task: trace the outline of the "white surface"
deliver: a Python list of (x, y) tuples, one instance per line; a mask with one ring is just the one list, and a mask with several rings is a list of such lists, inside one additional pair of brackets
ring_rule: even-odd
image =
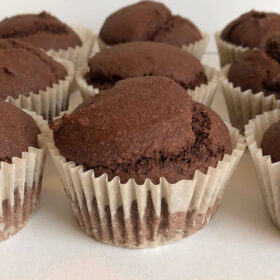
[[(52, 13), (62, 20), (68, 23), (78, 23), (89, 27), (98, 32), (105, 19), (109, 14), (126, 5), (137, 2), (137, 0), (104, 0), (100, 1), (96, 0), (67, 0), (63, 1), (53, 0), (27, 0), (23, 1), (17, 0), (10, 0), (8, 1), (0, 0), (1, 5), (0, 14), (0, 19), (20, 13), (38, 12), (44, 10), (46, 10)], [(216, 51), (216, 48), (212, 34), (217, 31), (225, 27), (225, 25), (243, 13), (252, 9), (270, 11), (280, 11), (280, 0), (271, 0), (267, 1), (259, 0), (196, 0), (189, 1), (183, 0), (160, 0), (164, 3), (171, 9), (174, 14), (179, 14), (190, 19), (203, 31), (211, 34), (211, 40), (207, 51), (211, 52)]]
[[(13, 237), (0, 243), (0, 280), (12, 280), (16, 279), (27, 280), (39, 279), (43, 280), (112, 279), (116, 280), (185, 279), (219, 279), (273, 280), (279, 279), (280, 265), (280, 232), (271, 222), (266, 213), (261, 198), (254, 168), (247, 151), (228, 185), (220, 210), (209, 225), (199, 232), (185, 240), (156, 249), (135, 250), (112, 247), (98, 243), (88, 237), (81, 231), (72, 214), (70, 207), (63, 192), (61, 184), (52, 164), (48, 158), (43, 184), (42, 199), (37, 211), (25, 228)], [(214, 101), (214, 109), (226, 119), (226, 108), (222, 97), (220, 93)], [(205, 57), (204, 62), (217, 67), (218, 60), (216, 55), (209, 55)], [(76, 103), (79, 98), (77, 93), (73, 95), (71, 104)]]

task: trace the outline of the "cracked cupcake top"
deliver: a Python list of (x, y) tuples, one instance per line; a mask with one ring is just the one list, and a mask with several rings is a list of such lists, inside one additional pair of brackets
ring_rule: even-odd
[(242, 91), (246, 90), (251, 89), (253, 93), (257, 93), (263, 91), (265, 95), (269, 95), (274, 94), (276, 98), (280, 98), (280, 64), (275, 60), (270, 57), (264, 52), (259, 49), (255, 49), (246, 51), (237, 56), (237, 57), (230, 67), (228, 74), (228, 80), (233, 83), (234, 87), (240, 87)]
[(178, 48), (166, 44), (151, 42), (131, 42), (128, 43), (117, 45), (107, 49), (103, 50), (92, 57), (89, 62), (89, 71), (85, 76), (87, 83), (92, 85), (97, 88), (102, 89), (107, 89), (112, 87), (117, 81), (129, 78), (145, 76), (163, 76), (168, 77), (174, 80), (186, 89), (193, 89), (197, 86), (207, 83), (207, 78), (203, 67), (199, 60), (187, 52)]
[(54, 50), (65, 49), (72, 47), (80, 46), (82, 43), (79, 37), (71, 28), (60, 21), (55, 17), (46, 12), (42, 12), (38, 14), (24, 14), (11, 17), (7, 18), (0, 22), (0, 38), (14, 38), (19, 39), (23, 41), (36, 47), (41, 48), (45, 50), (54, 49)]
[(159, 183), (160, 177), (165, 177), (171, 184), (183, 179), (192, 179), (196, 170), (206, 172), (209, 166), (215, 167), (218, 161), (223, 159), (224, 154), (232, 152), (231, 142), (228, 130), (224, 123), (217, 114), (203, 105), (195, 103), (183, 88), (171, 79), (163, 77), (140, 77), (120, 81), (109, 90), (102, 91), (96, 96), (86, 101), (76, 108), (72, 113), (54, 121), (51, 126), (54, 131), (54, 137), (55, 143), (61, 154), (68, 159), (84, 166), (85, 169), (93, 169), (97, 177), (107, 172), (110, 181), (114, 176), (119, 176), (122, 183), (127, 182), (130, 178), (134, 178), (138, 184), (142, 184), (148, 177), (155, 183)]
[(111, 45), (127, 42), (136, 41), (154, 41), (166, 43), (180, 47), (199, 41), (202, 37), (200, 32), (196, 26), (189, 20), (181, 17), (172, 15), (170, 10), (166, 6), (161, 3), (150, 1), (143, 1), (127, 6), (117, 11), (108, 17), (101, 28), (100, 37), (106, 44)]
[(34, 48), (18, 40), (10, 39), (0, 39), (0, 98), (4, 100), (9, 96), (16, 98), (20, 95), (29, 96), (30, 92), (37, 94), (40, 90), (44, 90), (65, 77), (67, 73), (64, 67), (42, 51), (36, 48)]
[(28, 147), (38, 147), (37, 135), (41, 132), (40, 131), (35, 121), (27, 114), (23, 111), (16, 107), (10, 104), (0, 100), (0, 162), (3, 161), (11, 163), (13, 157), (21, 157), (23, 152), (28, 151)]
[(252, 48), (257, 47), (263, 49), (265, 48), (266, 41), (268, 36), (273, 33), (280, 31), (280, 15), (275, 13), (258, 12), (253, 10), (249, 12), (242, 15), (227, 25), (223, 30), (221, 35), (222, 39), (236, 45), (241, 46)]

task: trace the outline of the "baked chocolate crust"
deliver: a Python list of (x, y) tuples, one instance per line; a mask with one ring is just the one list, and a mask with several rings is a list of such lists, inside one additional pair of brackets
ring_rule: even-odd
[(54, 83), (58, 83), (59, 80), (64, 79), (67, 73), (64, 67), (42, 51), (18, 40), (12, 39), (0, 39), (0, 83), (1, 87), (0, 92), (0, 98), (4, 100), (9, 96), (16, 98), (20, 95), (29, 96), (30, 92), (37, 94), (40, 90), (44, 90), (48, 87), (52, 87)]
[(238, 18), (233, 21), (226, 26), (221, 35), (222, 39), (226, 41), (236, 45), (241, 46), (252, 48), (257, 47), (263, 49), (265, 48), (266, 41), (268, 36), (273, 33), (280, 31), (280, 15), (275, 13), (258, 12), (253, 10), (249, 12), (242, 15)]
[(255, 49), (253, 50), (249, 50), (240, 54), (232, 64), (229, 70), (228, 75), (228, 80), (233, 83), (234, 87), (240, 87), (242, 91), (246, 90), (251, 89), (253, 93), (257, 93), (263, 91), (266, 96), (274, 94), (276, 98), (280, 98), (280, 64), (267, 55), (267, 54), (259, 49)]
[(187, 52), (173, 46), (165, 44), (153, 42), (131, 42), (114, 46), (98, 53), (91, 58), (89, 62), (89, 71), (85, 76), (87, 83), (92, 85), (97, 88), (102, 89), (110, 89), (117, 81), (129, 78), (145, 76), (162, 76), (170, 78), (177, 82), (186, 89), (193, 89), (197, 86), (207, 83), (207, 78), (203, 67), (199, 60)]
[(5, 18), (4, 20), (0, 22), (0, 38), (14, 38), (19, 39), (23, 41), (36, 47), (41, 48), (45, 50), (54, 49), (54, 50), (65, 49), (72, 47), (81, 46), (82, 43), (78, 35), (68, 26), (57, 19), (57, 18), (46, 12), (42, 12), (38, 14), (27, 14), (17, 15), (9, 18)]
[(10, 104), (0, 100), (0, 162), (3, 161), (11, 163), (13, 157), (21, 157), (23, 151), (28, 151), (28, 147), (38, 147), (37, 135), (41, 132), (33, 119), (27, 114), (23, 111), (16, 107)]
[(142, 184), (148, 177), (155, 183), (159, 183), (159, 178), (164, 177), (172, 184), (182, 179), (192, 179), (196, 170), (206, 172), (209, 166), (215, 167), (219, 160), (223, 158), (224, 154), (230, 154), (232, 150), (229, 133), (223, 121), (210, 109), (200, 104), (194, 103), (191, 98), (184, 89), (172, 80), (164, 77), (143, 77), (123, 80), (117, 83), (112, 89), (102, 92), (97, 96), (86, 101), (79, 106), (70, 114), (66, 115), (52, 123), (51, 127), (54, 131), (54, 141), (61, 154), (68, 159), (82, 165), (87, 169), (94, 169), (96, 177), (107, 173), (110, 181), (114, 176), (119, 176), (122, 183), (127, 182), (130, 178), (134, 178), (138, 184)]
[(188, 45), (197, 41), (202, 38), (201, 34), (198, 28), (190, 21), (181, 17), (172, 15), (170, 10), (162, 3), (151, 1), (140, 1), (140, 2), (127, 6), (110, 15), (105, 21), (100, 31), (100, 37), (106, 44), (111, 45), (134, 41), (156, 41), (182, 47), (182, 45)]
[(263, 155), (270, 155), (271, 157), (272, 162), (276, 162), (280, 161), (280, 121), (278, 121), (267, 129), (264, 133), (261, 144), (261, 147), (263, 151)]

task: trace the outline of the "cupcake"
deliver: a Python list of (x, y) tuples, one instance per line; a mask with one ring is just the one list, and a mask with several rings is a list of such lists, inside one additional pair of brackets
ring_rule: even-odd
[(249, 120), (253, 118), (257, 115), (280, 107), (280, 64), (267, 55), (266, 53), (259, 49), (252, 50), (248, 50), (238, 55), (235, 60), (230, 66), (226, 66), (222, 71), (221, 80), (222, 78), (222, 88), (226, 102), (228, 111), (232, 125), (242, 131)]
[(96, 94), (101, 90), (106, 89), (110, 89), (114, 84), (120, 80), (129, 78), (147, 76), (164, 76), (172, 79), (189, 91), (195, 101), (202, 103), (208, 106), (210, 106), (215, 95), (218, 83), (218, 76), (216, 70), (208, 66), (203, 66), (197, 58), (179, 48), (166, 44), (154, 42), (131, 42), (114, 46), (103, 50), (92, 57), (87, 65), (83, 65), (77, 72), (76, 76), (76, 80), (84, 99), (86, 99)]
[(6, 18), (0, 22), (0, 38), (4, 39), (9, 38), (19, 39), (38, 48), (42, 49), (52, 56), (58, 59), (58, 57), (71, 60), (77, 67), (87, 61), (88, 58), (91, 53), (94, 41), (94, 36), (90, 30), (86, 28), (78, 27), (74, 30), (53, 16), (46, 12), (42, 12), (38, 14), (26, 14), (18, 15), (8, 18)]
[(242, 15), (227, 25), (222, 32), (217, 32), (215, 35), (217, 45), (220, 58), (220, 62), (221, 66), (232, 63), (236, 55), (244, 51), (249, 48), (259, 48), (265, 50), (266, 41), (270, 35), (276, 32), (280, 32), (280, 15), (275, 13), (258, 12), (254, 10), (249, 12)]
[(148, 76), (128, 79), (117, 82), (111, 89), (103, 91), (98, 95), (85, 101), (70, 114), (66, 114), (52, 123), (53, 140), (49, 145), (49, 149), (62, 181), (68, 198), (79, 223), (83, 230), (94, 239), (112, 245), (134, 248), (155, 247), (184, 238), (204, 227), (216, 213), (226, 184), (245, 148), (244, 142), (237, 130), (226, 126), (218, 115), (206, 106), (192, 101), (192, 99), (181, 86), (169, 78)]
[(48, 128), (47, 123), (34, 113), (27, 113), (12, 105), (0, 100), (0, 240), (3, 240), (18, 232), (27, 222), (34, 211), (38, 203), (40, 194), (42, 178), (42, 174), (45, 157), (45, 149), (43, 144)]
[(0, 95), (0, 99), (5, 100), (19, 107), (34, 111), (43, 116), (45, 119), (50, 120), (64, 110), (68, 109), (69, 87), (73, 79), (74, 72), (74, 68), (71, 62), (61, 59), (56, 61), (51, 57), (47, 55), (42, 51), (19, 40), (13, 39), (0, 39), (0, 66), (2, 70), (0, 73), (0, 84), (1, 88)]
[(99, 45), (102, 50), (105, 47), (127, 42), (140, 41), (153, 41), (170, 44), (188, 51), (200, 59), (202, 56), (207, 46), (209, 38), (208, 34), (202, 34), (196, 26), (188, 19), (176, 15), (172, 15), (170, 10), (162, 3), (151, 1), (140, 1), (140, 2), (127, 6), (115, 12), (107, 18), (101, 28), (99, 36)]
[(272, 220), (279, 229), (280, 227), (280, 181), (279, 177), (280, 171), (280, 128), (280, 110), (273, 110), (275, 111), (266, 112), (252, 120), (246, 125), (245, 134), (249, 149), (257, 172), (260, 188), (264, 203), (269, 213)]

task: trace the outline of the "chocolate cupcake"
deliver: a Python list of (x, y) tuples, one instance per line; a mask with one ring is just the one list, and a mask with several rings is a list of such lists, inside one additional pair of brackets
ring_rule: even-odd
[(208, 42), (209, 37), (205, 34), (201, 34), (198, 28), (189, 20), (176, 15), (172, 15), (170, 10), (162, 3), (151, 1), (140, 1), (140, 2), (127, 6), (110, 15), (105, 21), (100, 30), (99, 38), (100, 48), (111, 46), (122, 43), (137, 41), (154, 41), (173, 45), (177, 47), (186, 49), (199, 58), (201, 58)]
[(273, 33), (280, 32), (280, 15), (275, 13), (262, 12), (254, 11), (255, 10), (249, 12), (242, 15), (227, 25), (222, 32), (218, 32), (216, 35), (216, 39), (217, 45), (219, 52), (221, 65), (223, 66), (227, 64), (232, 62), (237, 54), (241, 52), (246, 50), (246, 48), (259, 48), (265, 51), (266, 41)]
[(43, 145), (45, 135), (47, 128), (47, 123), (34, 113), (27, 113), (8, 103), (0, 101), (0, 194), (0, 240), (5, 239), (14, 234), (24, 226), (34, 211), (38, 203), (40, 194), (42, 178), (42, 173), (45, 155), (45, 149)]
[[(243, 141), (235, 130), (228, 129), (218, 115), (204, 105), (195, 103), (182, 87), (169, 78), (161, 77), (139, 77), (119, 81), (113, 87), (86, 101), (76, 108), (72, 113), (54, 121), (51, 127), (54, 131), (54, 140), (50, 152), (64, 182), (71, 180), (71, 184), (65, 184), (66, 193), (81, 226), (87, 234), (99, 241), (113, 245), (138, 248), (155, 246), (181, 239), (202, 228), (216, 212), (220, 201), (224, 184), (244, 149)], [(81, 192), (72, 192), (79, 184)], [(204, 185), (206, 176), (209, 176), (208, 184)], [(203, 183), (205, 192), (200, 191)], [(239, 143), (237, 148), (232, 143)]]
[(267, 37), (267, 41), (266, 39), (265, 51), (268, 55), (279, 63), (280, 63), (280, 32), (276, 32)]
[(253, 118), (257, 115), (280, 107), (280, 103), (278, 99), (280, 98), (280, 64), (267, 55), (266, 53), (259, 49), (252, 50), (248, 50), (239, 54), (231, 65), (224, 68), (222, 78), (223, 79), (222, 86), (231, 122), (234, 126), (242, 130), (249, 120)]
[(280, 183), (279, 177), (280, 171), (280, 151), (279, 147), (280, 141), (280, 110), (278, 109), (273, 111), (263, 113), (250, 121), (246, 126), (245, 133), (250, 153), (252, 157), (257, 172), (260, 188), (264, 203), (272, 220), (280, 230), (280, 210), (279, 205)]
[(19, 40), (11, 39), (0, 39), (0, 66), (2, 70), (0, 73), (0, 83), (1, 87), (0, 94), (0, 98), (20, 107), (31, 110), (43, 115), (47, 119), (51, 119), (63, 110), (67, 109), (69, 93), (69, 86), (73, 78), (74, 70), (72, 63), (64, 60), (56, 61), (51, 57), (47, 55), (42, 51)]
[[(73, 52), (75, 49), (75, 53), (85, 51), (85, 54), (80, 54), (81, 57), (89, 56), (93, 43), (93, 34), (86, 29), (77, 30), (84, 34), (75, 33), (75, 31), (52, 15), (46, 12), (42, 12), (38, 14), (26, 14), (18, 15), (8, 18), (6, 18), (0, 22), (0, 38), (5, 39), (9, 38), (18, 39), (35, 47), (42, 49), (56, 57), (66, 58), (73, 61), (76, 65), (78, 61)], [(86, 60), (84, 60), (79, 62), (80, 64)], [(82, 46), (86, 43), (88, 46)], [(85, 38), (86, 34), (89, 38)]]
[(187, 52), (170, 45), (154, 42), (131, 42), (114, 46), (103, 50), (92, 57), (87, 65), (82, 66), (78, 71), (76, 76), (76, 80), (84, 99), (88, 98), (99, 92), (99, 90), (110, 89), (117, 82), (124, 79), (136, 77), (151, 76), (164, 76), (172, 79), (186, 89), (191, 90), (190, 93), (196, 101), (204, 104), (210, 106), (216, 91), (218, 83), (218, 77), (216, 72), (213, 68), (206, 66), (203, 67), (199, 60)]

